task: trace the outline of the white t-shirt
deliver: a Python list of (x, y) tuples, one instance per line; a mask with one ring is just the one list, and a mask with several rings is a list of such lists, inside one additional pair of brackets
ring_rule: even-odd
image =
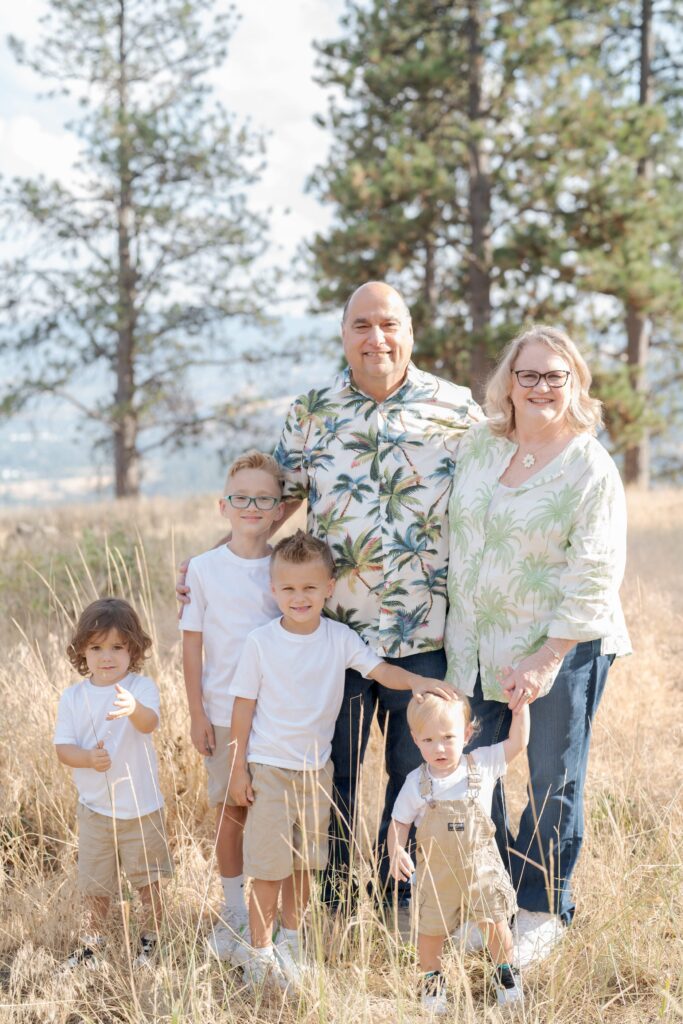
[(180, 621), (180, 629), (203, 633), (202, 699), (206, 713), (212, 724), (225, 727), (230, 726), (233, 701), (229, 688), (247, 636), (252, 630), (278, 616), (279, 610), (270, 590), (270, 556), (257, 559), (244, 559), (234, 554), (225, 544), (191, 559), (186, 581), (191, 590), (191, 603), (185, 606)]
[(248, 761), (296, 770), (319, 769), (329, 760), (335, 723), (342, 704), (346, 669), (351, 667), (366, 677), (382, 660), (347, 625), (322, 617), (319, 627), (313, 634), (301, 635), (284, 630), (279, 618), (253, 631), (248, 637), (230, 689), (231, 695), (257, 699), (247, 753)]
[[(496, 781), (507, 772), (503, 742), (490, 746), (481, 747), (473, 751), (473, 757), (480, 770), (481, 782), (478, 799), (485, 813), (490, 816), (491, 812), (493, 791)], [(409, 773), (395, 802), (391, 817), (402, 823), (419, 825), (424, 816), (428, 801), (420, 796), (419, 787), (421, 769), (419, 768)], [(429, 773), (432, 781), (432, 799), (436, 801), (447, 801), (462, 800), (466, 798), (468, 789), (467, 757), (462, 756), (456, 770), (444, 778), (437, 778)]]
[[(131, 819), (154, 812), (164, 805), (159, 788), (156, 756), (151, 735), (139, 732), (126, 717), (107, 721), (106, 716), (113, 708), (116, 692), (114, 685), (96, 686), (88, 679), (83, 679), (66, 689), (59, 700), (54, 744), (74, 744), (86, 749), (94, 748), (100, 740), (111, 757), (111, 768), (104, 773), (88, 768), (73, 768), (72, 773), (79, 795), (79, 802), (95, 812), (119, 819)], [(146, 676), (128, 674), (119, 684), (130, 691), (140, 703), (159, 714), (160, 700), (156, 684)]]

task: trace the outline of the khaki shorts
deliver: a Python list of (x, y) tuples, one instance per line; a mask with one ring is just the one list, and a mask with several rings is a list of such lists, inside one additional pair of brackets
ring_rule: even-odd
[(230, 746), (231, 727), (213, 725), (215, 740), (215, 748), (212, 756), (203, 758), (207, 773), (207, 783), (208, 799), (210, 807), (227, 806), (232, 807), (237, 806), (229, 797), (228, 790), (232, 768), (234, 751)]
[(117, 860), (131, 885), (138, 889), (171, 875), (173, 871), (166, 840), (163, 814), (160, 810), (139, 818), (127, 819), (113, 819), (79, 804), (77, 813), (79, 830), (78, 879), (80, 890), (88, 895), (118, 897), (120, 892)]
[(249, 807), (244, 836), (244, 873), (259, 880), (278, 881), (290, 876), (294, 870), (324, 870), (328, 859), (330, 812), (333, 771), (332, 761), (328, 761), (320, 770), (300, 771), (255, 763), (249, 765), (255, 802)]

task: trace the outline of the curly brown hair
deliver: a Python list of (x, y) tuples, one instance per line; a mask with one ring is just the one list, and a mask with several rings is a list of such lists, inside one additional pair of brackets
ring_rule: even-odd
[(137, 613), (127, 601), (119, 598), (107, 597), (96, 601), (87, 606), (81, 614), (66, 652), (70, 662), (81, 675), (86, 676), (89, 672), (85, 655), (85, 650), (95, 637), (102, 637), (114, 628), (125, 641), (130, 657), (130, 670), (135, 672), (140, 670), (152, 644), (152, 640), (142, 627)]

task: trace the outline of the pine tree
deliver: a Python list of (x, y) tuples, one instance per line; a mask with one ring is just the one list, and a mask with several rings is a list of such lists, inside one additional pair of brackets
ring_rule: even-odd
[[(63, 92), (69, 92), (84, 110), (71, 128), (81, 140), (81, 156), (72, 185), (41, 179), (4, 181), (1, 202), (7, 230), (22, 254), (0, 268), (0, 346), (17, 368), (11, 388), (1, 396), (3, 413), (10, 414), (38, 396), (57, 395), (70, 401), (110, 441), (117, 497), (139, 493), (142, 448), (185, 442), (196, 435), (212, 413), (199, 407), (186, 390), (186, 371), (196, 363), (227, 362), (231, 355), (227, 322), (258, 320), (265, 287), (254, 282), (253, 266), (264, 245), (265, 223), (248, 209), (244, 192), (259, 174), (263, 158), (262, 139), (237, 124), (211, 96), (208, 75), (223, 63), (236, 20), (234, 12), (215, 16), (212, 0), (50, 0), (41, 41), (32, 53), (13, 39), (15, 56)], [(105, 372), (110, 393), (94, 397), (78, 385), (84, 370)]]
[[(563, 0), (477, 0), (443, 4), (422, 0), (374, 0), (370, 5), (348, 2), (343, 38), (321, 45), (321, 81), (334, 90), (326, 120), (336, 139), (328, 160), (311, 178), (311, 188), (336, 210), (332, 229), (315, 237), (310, 248), (321, 306), (341, 301), (355, 285), (371, 277), (385, 277), (403, 290), (413, 311), (420, 361), (472, 385), (480, 396), (484, 371), (501, 344), (528, 321), (559, 321), (583, 342), (609, 339), (600, 347), (615, 354), (601, 367), (593, 360), (615, 446), (630, 451), (657, 420), (646, 384), (644, 347), (633, 342), (637, 323), (665, 327), (673, 338), (681, 321), (681, 274), (680, 89), (672, 87), (678, 71), (674, 33), (665, 46), (665, 26), (681, 18), (662, 0), (570, 2)], [(642, 6), (652, 2), (660, 24), (650, 76), (669, 83), (645, 103), (637, 84)]]
[(562, 156), (552, 112), (580, 102), (583, 67), (577, 59), (558, 61), (558, 52), (590, 51), (593, 29), (585, 27), (590, 4), (518, 0), (437, 4), (432, 0), (375, 0), (369, 5), (349, 2), (344, 20), (345, 37), (320, 46), (322, 83), (336, 90), (325, 120), (335, 139), (328, 162), (314, 173), (310, 187), (338, 214), (331, 230), (315, 237), (310, 248), (322, 306), (339, 301), (361, 280), (385, 276), (404, 290), (412, 309), (423, 363), (430, 354), (435, 367), (470, 381), (479, 396), (493, 355), (525, 319), (552, 315), (571, 304), (571, 293), (562, 287), (552, 262), (562, 244), (555, 225), (557, 196), (552, 187)]

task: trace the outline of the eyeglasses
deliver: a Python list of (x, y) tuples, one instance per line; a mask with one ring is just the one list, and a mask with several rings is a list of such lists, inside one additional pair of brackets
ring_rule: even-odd
[(567, 370), (556, 370), (545, 373), (528, 370), (513, 370), (519, 384), (522, 388), (531, 388), (536, 386), (542, 378), (550, 388), (561, 388), (565, 386), (570, 375), (571, 371)]
[(263, 495), (254, 497), (238, 494), (236, 495), (225, 495), (224, 498), (232, 507), (241, 510), (248, 509), (253, 503), (258, 510), (267, 511), (274, 509), (280, 503), (280, 499), (275, 497)]

